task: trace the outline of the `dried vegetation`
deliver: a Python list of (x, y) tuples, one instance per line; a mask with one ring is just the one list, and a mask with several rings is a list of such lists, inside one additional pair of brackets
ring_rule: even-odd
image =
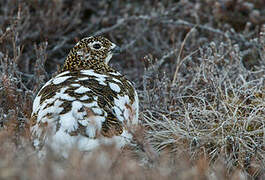
[[(265, 178), (265, 126), (265, 2), (258, 0), (224, 0), (214, 1), (208, 0), (190, 1), (186, 0), (174, 1), (144, 1), (104, 0), (100, 1), (38, 0), (1, 0), (0, 5), (0, 158), (0, 179), (146, 179), (245, 179), (252, 178), (261, 179)], [(140, 97), (140, 113), (141, 129), (135, 134), (139, 148), (128, 148), (118, 151), (111, 147), (102, 147), (96, 152), (85, 155), (73, 149), (70, 159), (60, 160), (51, 152), (40, 162), (32, 148), (29, 138), (29, 120), (33, 99), (39, 89), (56, 71), (63, 62), (70, 48), (81, 38), (89, 35), (104, 35), (122, 47), (123, 52), (110, 63), (134, 82)]]

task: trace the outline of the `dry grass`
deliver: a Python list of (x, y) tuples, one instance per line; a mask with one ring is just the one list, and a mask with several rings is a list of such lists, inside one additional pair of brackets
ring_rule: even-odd
[[(0, 5), (0, 158), (0, 179), (172, 179), (263, 179), (265, 175), (265, 127), (265, 19), (264, 2), (259, 0), (179, 1), (124, 1), (120, 0), (110, 1), (72, 1), (64, 0), (42, 1), (26, 0), (22, 1), (10, 0), (1, 0)], [(135, 135), (139, 146), (118, 151), (111, 147), (101, 147), (98, 151), (88, 154), (83, 154), (73, 149), (70, 159), (64, 160), (58, 159), (54, 153), (49, 152), (47, 157), (40, 162), (31, 146), (29, 138), (29, 119), (31, 112), (33, 98), (40, 88), (53, 74), (63, 62), (70, 48), (81, 38), (89, 35), (103, 35), (122, 47), (123, 52), (111, 62), (112, 66), (128, 76), (135, 84), (139, 93), (141, 128)]]

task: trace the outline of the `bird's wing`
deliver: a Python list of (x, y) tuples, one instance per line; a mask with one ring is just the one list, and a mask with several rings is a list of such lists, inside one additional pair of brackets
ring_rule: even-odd
[(79, 134), (93, 138), (99, 135), (110, 137), (114, 135), (120, 135), (123, 131), (123, 124), (125, 108), (124, 108), (127, 101), (129, 102), (129, 97), (117, 94), (124, 91), (122, 84), (118, 79), (114, 79), (105, 75), (97, 74), (91, 71), (85, 71), (84, 73), (76, 72), (61, 73), (46, 83), (40, 91), (34, 101), (34, 106), (32, 115), (33, 123), (33, 129), (38, 137), (43, 136), (43, 129), (49, 126), (56, 132), (62, 129), (71, 135), (74, 136)]

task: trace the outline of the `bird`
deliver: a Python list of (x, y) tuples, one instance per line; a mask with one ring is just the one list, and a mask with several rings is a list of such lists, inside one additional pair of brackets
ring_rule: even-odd
[(40, 151), (47, 146), (55, 152), (60, 154), (64, 157), (68, 157), (70, 148), (76, 148), (81, 151), (88, 152), (94, 150), (101, 144), (108, 144), (115, 143), (118, 148), (121, 148), (128, 144), (132, 141), (133, 137), (131, 129), (138, 125), (138, 120), (139, 102), (137, 92), (132, 82), (123, 75), (111, 67), (109, 63), (113, 55), (120, 53), (120, 48), (105, 37), (99, 36), (90, 36), (82, 39), (71, 49), (62, 66), (58, 73), (47, 82), (44, 85), (37, 94), (33, 102), (33, 108), (30, 120), (30, 132), (33, 146), (36, 150)]

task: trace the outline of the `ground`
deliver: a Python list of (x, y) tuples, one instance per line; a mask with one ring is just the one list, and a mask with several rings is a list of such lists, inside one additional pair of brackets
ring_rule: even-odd
[[(205, 0), (190, 1), (186, 0), (175, 1), (171, 0), (154, 1), (104, 0), (99, 1), (39, 0), (1, 0), (0, 5), (0, 163), (0, 179), (61, 179), (65, 178), (80, 179), (206, 179), (254, 178), (259, 179), (264, 178), (265, 164), (264, 160), (265, 152), (264, 132), (265, 116), (265, 2), (260, 0), (221, 0), (217, 1)], [(122, 48), (122, 53), (113, 57), (110, 65), (134, 82), (138, 92), (140, 101), (140, 117), (141, 125), (135, 135), (138, 144), (136, 148), (128, 148), (118, 151), (112, 146), (102, 147), (92, 155), (85, 158), (83, 154), (74, 149), (69, 159), (63, 160), (59, 159), (51, 151), (41, 163), (31, 145), (29, 134), (30, 121), (29, 120), (35, 95), (48, 79), (52, 77), (63, 63), (69, 51), (79, 39), (94, 35), (103, 35)]]

